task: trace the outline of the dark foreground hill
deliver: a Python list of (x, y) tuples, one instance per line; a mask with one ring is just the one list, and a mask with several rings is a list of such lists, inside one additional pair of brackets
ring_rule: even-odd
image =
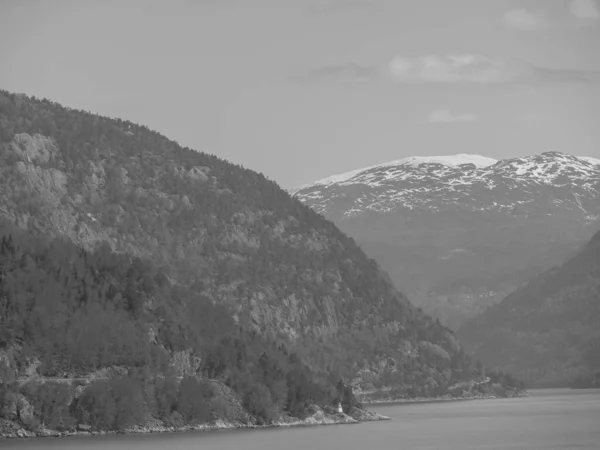
[(580, 387), (596, 385), (600, 387), (600, 232), (598, 232), (578, 254), (563, 264), (536, 277), (527, 285), (511, 294), (500, 303), (490, 308), (481, 316), (469, 322), (458, 331), (458, 336), (476, 356), (490, 366), (511, 371), (532, 386), (575, 386)]
[[(102, 429), (128, 426), (150, 417), (188, 422), (229, 418), (227, 410), (210, 402), (217, 395), (205, 385), (208, 379), (229, 390), (247, 414), (266, 422), (288, 415), (303, 416), (311, 403), (327, 405), (346, 390), (338, 382), (343, 377), (363, 398), (462, 395), (464, 390), (487, 390), (491, 381), (485, 382), (483, 369), (464, 353), (451, 331), (416, 309), (389, 283), (377, 264), (332, 224), (261, 175), (210, 155), (184, 148), (143, 126), (65, 108), (55, 103), (0, 91), (0, 216), (21, 231), (5, 228), (0, 300), (0, 360), (3, 364), (4, 414), (19, 416), (25, 396), (35, 405), (38, 417), (45, 414), (45, 400), (61, 394), (71, 417)], [(40, 376), (73, 379), (101, 378), (96, 383), (75, 391), (49, 392), (33, 379)], [(123, 405), (143, 405), (128, 420), (118, 418)], [(193, 405), (184, 406), (189, 398), (206, 398), (206, 409), (199, 413)], [(31, 389), (17, 392), (7, 383), (15, 377)], [(150, 394), (158, 382), (159, 398)], [(352, 396), (345, 395), (347, 408), (353, 403)], [(117, 401), (127, 391), (127, 403)]]
[(107, 430), (121, 430), (148, 423), (149, 416), (165, 425), (176, 427), (206, 423), (216, 418), (231, 422), (267, 422), (281, 419), (281, 412), (303, 418), (311, 405), (330, 406), (342, 400), (348, 413), (357, 403), (353, 396), (344, 392), (345, 385), (315, 381), (315, 374), (294, 354), (253, 331), (238, 327), (225, 306), (213, 302), (194, 289), (171, 283), (163, 272), (147, 261), (112, 252), (107, 244), (90, 254), (65, 239), (33, 235), (2, 223), (0, 233), (0, 417), (17, 419), (30, 430), (38, 430), (42, 425), (50, 429), (68, 430), (80, 425)]

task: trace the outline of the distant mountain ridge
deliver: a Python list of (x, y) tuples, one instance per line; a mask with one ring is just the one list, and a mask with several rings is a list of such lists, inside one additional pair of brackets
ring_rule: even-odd
[[(428, 203), (419, 200), (419, 193), (429, 190), (439, 200), (452, 201), (452, 196), (441, 197), (444, 189), (453, 193), (469, 188), (473, 189), (480, 187), (495, 193), (494, 189), (503, 182), (533, 183), (557, 186), (564, 186), (565, 182), (573, 182), (584, 190), (594, 189), (600, 180), (600, 160), (589, 157), (577, 157), (558, 152), (547, 152), (542, 154), (503, 160), (497, 160), (477, 155), (462, 154), (432, 157), (410, 157), (376, 165), (328, 177), (291, 190), (291, 193), (320, 212), (327, 212), (327, 204), (334, 203), (336, 193), (332, 192), (332, 188), (358, 185), (366, 189), (361, 197), (354, 199), (354, 204), (343, 212), (343, 216), (350, 216), (369, 211), (387, 211), (383, 208), (404, 207), (412, 208), (417, 205), (407, 201), (410, 191), (416, 191), (414, 197), (419, 205)], [(381, 192), (382, 188), (398, 188), (395, 190), (409, 192), (402, 197), (398, 191), (391, 197), (389, 191)], [(426, 207), (440, 207), (433, 202)], [(421, 182), (432, 186), (419, 186)], [(348, 198), (339, 192), (338, 196)], [(402, 181), (402, 185), (395, 184)]]
[(453, 327), (507, 295), (519, 285), (572, 254), (592, 235), (600, 218), (600, 163), (592, 157), (577, 157), (558, 152), (546, 152), (537, 155), (501, 160), (464, 154), (435, 157), (411, 157), (372, 166), (323, 179), (292, 191), (294, 196), (335, 223), (358, 242), (368, 255), (378, 260), (397, 286), (415, 303)]

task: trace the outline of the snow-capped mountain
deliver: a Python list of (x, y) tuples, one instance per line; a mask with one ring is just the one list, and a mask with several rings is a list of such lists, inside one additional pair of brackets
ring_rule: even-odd
[(454, 326), (483, 307), (500, 299), (532, 276), (567, 257), (600, 226), (600, 160), (589, 157), (576, 157), (556, 151), (500, 161), (483, 156), (462, 154), (434, 157), (410, 157), (325, 178), (291, 191), (298, 199), (335, 222), (386, 269), (400, 289), (408, 293), (415, 303)]
[(459, 167), (466, 164), (472, 164), (478, 167), (486, 167), (495, 164), (497, 160), (478, 155), (459, 154), (455, 155), (451, 155), (435, 157), (410, 157), (392, 161), (328, 177), (306, 185), (301, 186), (293, 190), (294, 193), (313, 186), (327, 186), (338, 183), (353, 183), (355, 177), (366, 172), (370, 172), (374, 170), (398, 166), (406, 166), (417, 167), (422, 164), (439, 164), (449, 167)]
[[(344, 217), (353, 216), (370, 212), (390, 212), (400, 208), (423, 208), (434, 210), (469, 207), (474, 210), (507, 210), (541, 201), (539, 197), (546, 197), (550, 188), (556, 197), (546, 201), (563, 203), (585, 213), (586, 220), (595, 220), (595, 216), (588, 214), (582, 203), (597, 196), (600, 179), (600, 160), (589, 157), (576, 157), (556, 152), (548, 152), (537, 155), (499, 161), (484, 156), (463, 154), (434, 157), (409, 157), (329, 177), (295, 189), (291, 192), (302, 201), (325, 215), (340, 219), (333, 211)], [(343, 203), (343, 212), (339, 209)], [(561, 188), (562, 192), (555, 190)]]

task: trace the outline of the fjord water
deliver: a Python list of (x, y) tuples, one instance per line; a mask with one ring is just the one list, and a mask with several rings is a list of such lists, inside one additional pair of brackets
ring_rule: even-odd
[(128, 449), (161, 450), (215, 449), (274, 450), (302, 450), (325, 449), (364, 450), (394, 449), (409, 450), (508, 450), (600, 449), (600, 390), (553, 390), (531, 390), (529, 398), (446, 402), (377, 406), (372, 409), (390, 416), (393, 420), (352, 425), (321, 426), (256, 430), (241, 430), (195, 433), (148, 435), (128, 435), (56, 439), (52, 438), (20, 441), (5, 441), (0, 443), (1, 449), (49, 449), (115, 450)]

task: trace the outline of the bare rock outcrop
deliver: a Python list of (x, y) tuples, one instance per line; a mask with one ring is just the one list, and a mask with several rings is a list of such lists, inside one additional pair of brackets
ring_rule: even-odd
[(37, 426), (37, 420), (34, 413), (34, 408), (27, 400), (23, 395), (17, 393), (16, 400), (16, 406), (17, 416), (20, 423), (24, 425), (28, 429), (35, 429)]
[(13, 152), (27, 162), (48, 163), (58, 151), (56, 145), (52, 139), (39, 134), (35, 134), (31, 135), (26, 133), (21, 133), (15, 135), (10, 146)]

